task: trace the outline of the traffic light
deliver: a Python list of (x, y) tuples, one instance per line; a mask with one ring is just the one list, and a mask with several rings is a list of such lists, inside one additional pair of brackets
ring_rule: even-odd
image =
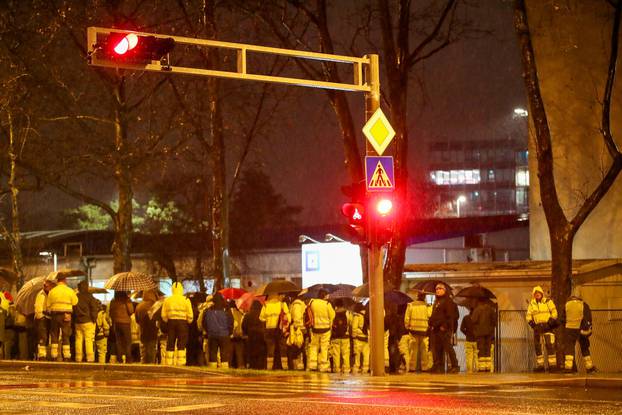
[(375, 243), (382, 244), (388, 243), (392, 240), (394, 223), (396, 218), (396, 207), (393, 193), (389, 194), (377, 194), (371, 197), (370, 201), (370, 205), (373, 209), (375, 222)]
[(348, 226), (347, 230), (350, 237), (350, 242), (354, 244), (367, 244), (367, 235), (366, 228), (367, 224), (365, 206), (361, 203), (354, 202), (352, 203), (344, 203), (341, 210), (343, 215), (348, 219)]
[(137, 65), (145, 65), (152, 64), (155, 60), (164, 66), (168, 66), (168, 59), (164, 59), (175, 46), (175, 40), (168, 37), (158, 37), (150, 35), (143, 35), (132, 32), (112, 32), (108, 33), (98, 33), (96, 41), (90, 59), (100, 61)]

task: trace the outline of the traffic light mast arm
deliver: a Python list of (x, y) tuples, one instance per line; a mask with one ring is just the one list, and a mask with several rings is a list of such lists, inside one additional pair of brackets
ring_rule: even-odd
[[(165, 65), (155, 62), (145, 65), (141, 65), (98, 58), (97, 54), (98, 42), (98, 36), (104, 36), (113, 33), (130, 33), (126, 30), (94, 27), (88, 27), (87, 32), (87, 41), (89, 61), (90, 65), (134, 70), (161, 71), (190, 75), (205, 76), (275, 83), (298, 86), (347, 91), (352, 92), (370, 92), (374, 88), (364, 81), (364, 66), (371, 67), (371, 60), (369, 56), (355, 57), (260, 46), (185, 37), (139, 32), (130, 32), (140, 36), (150, 36), (163, 39), (173, 39), (176, 44), (200, 46), (233, 50), (237, 51), (237, 66), (235, 71), (219, 71), (193, 67), (175, 66), (169, 64)], [(346, 64), (352, 65), (353, 79), (351, 83), (338, 83), (299, 78), (294, 78), (248, 73), (248, 55), (252, 53), (285, 56), (294, 58)]]

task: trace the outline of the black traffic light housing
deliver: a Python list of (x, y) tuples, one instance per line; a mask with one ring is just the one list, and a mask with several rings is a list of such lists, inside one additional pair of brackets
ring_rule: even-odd
[(168, 65), (168, 60), (162, 61), (175, 46), (175, 41), (171, 38), (164, 38), (147, 35), (142, 35), (132, 32), (111, 32), (107, 34), (98, 34), (95, 54), (97, 59), (109, 61), (140, 65), (146, 65), (150, 64), (154, 61), (160, 61), (161, 64)]
[(374, 228), (373, 236), (374, 242), (383, 245), (387, 243), (390, 243), (393, 237), (395, 221), (397, 216), (396, 210), (397, 212), (396, 200), (393, 193), (385, 193), (375, 193), (369, 196), (369, 202), (370, 210), (373, 211), (374, 219)]
[(351, 243), (362, 245), (367, 244), (367, 223), (366, 208), (363, 203), (355, 202), (351, 202), (349, 203), (343, 203), (341, 210), (342, 214), (348, 219), (347, 232)]

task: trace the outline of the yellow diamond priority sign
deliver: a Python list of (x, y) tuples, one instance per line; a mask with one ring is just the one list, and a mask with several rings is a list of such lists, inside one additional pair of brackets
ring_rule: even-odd
[(385, 150), (395, 135), (395, 132), (384, 114), (380, 108), (378, 108), (365, 125), (362, 131), (378, 155), (382, 155)]

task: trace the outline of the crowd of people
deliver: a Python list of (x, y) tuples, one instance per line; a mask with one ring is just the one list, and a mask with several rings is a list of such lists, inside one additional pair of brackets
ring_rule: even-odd
[[(8, 292), (0, 295), (0, 358), (9, 358), (109, 363), (157, 363), (167, 365), (205, 365), (212, 368), (280, 369), (348, 373), (368, 373), (370, 366), (369, 328), (368, 306), (348, 298), (330, 299), (327, 291), (321, 288), (312, 299), (306, 294), (270, 294), (262, 301), (257, 297), (248, 310), (237, 308), (235, 301), (225, 299), (220, 292), (209, 296), (197, 292), (189, 298), (184, 295), (182, 283), (172, 284), (172, 295), (166, 298), (157, 290), (144, 290), (141, 302), (135, 304), (128, 292), (116, 291), (110, 304), (104, 305), (91, 294), (86, 281), (79, 282), (77, 292), (68, 286), (64, 277), (60, 275), (55, 282), (46, 280), (35, 301), (34, 314), (26, 316), (17, 311)], [(445, 284), (435, 285), (434, 304), (425, 303), (426, 293), (420, 291), (415, 300), (406, 304), (385, 303), (384, 361), (389, 372), (405, 372), (458, 373), (460, 369), (454, 348), (458, 329), (465, 335), (466, 372), (494, 372), (494, 338), (497, 325), (497, 307), (487, 298), (474, 299), (468, 305), (469, 311), (458, 328), (459, 312)], [(545, 298), (542, 287), (535, 287), (526, 315), (527, 322), (534, 331), (537, 371), (557, 369), (554, 329), (563, 323), (565, 361), (562, 370), (575, 371), (574, 353), (575, 343), (579, 341), (586, 370), (595, 370), (589, 351), (589, 337), (591, 333), (591, 313), (588, 305), (576, 296), (569, 299), (560, 319), (552, 299)]]

